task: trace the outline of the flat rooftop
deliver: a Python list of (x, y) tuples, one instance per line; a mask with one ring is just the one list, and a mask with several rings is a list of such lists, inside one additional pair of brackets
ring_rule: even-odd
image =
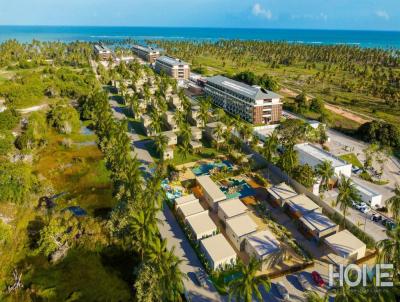
[(286, 183), (283, 182), (279, 184), (271, 187), (267, 189), (270, 194), (276, 199), (280, 199), (284, 200), (298, 195), (298, 194), (293, 188), (286, 184)]
[(211, 259), (216, 263), (220, 262), (226, 259), (229, 259), (236, 256), (236, 252), (235, 251), (226, 239), (222, 234), (217, 234), (217, 235), (201, 240), (201, 243)]
[(228, 199), (230, 200), (223, 201), (219, 203), (218, 202), (218, 207), (229, 219), (229, 217), (233, 217), (244, 213), (247, 211), (247, 208), (240, 199)]
[(226, 127), (226, 125), (221, 122), (217, 121), (215, 122), (213, 122), (206, 124), (206, 127), (211, 128), (216, 128), (219, 124), (223, 127)]
[(175, 132), (171, 131), (165, 131), (161, 133), (166, 136), (168, 138), (176, 138), (177, 136)]
[(194, 200), (189, 202), (188, 202), (181, 205), (177, 205), (177, 209), (178, 207), (182, 213), (184, 217), (188, 217), (194, 214), (196, 214), (204, 211), (204, 208), (203, 208), (198, 200)]
[(230, 227), (237, 237), (240, 237), (254, 232), (257, 230), (257, 226), (255, 222), (251, 219), (249, 215), (245, 214), (231, 218), (226, 220), (226, 225)]
[(188, 63), (176, 58), (171, 57), (167, 56), (161, 56), (156, 60), (165, 63), (172, 66), (189, 65)]
[(256, 252), (258, 256), (262, 257), (276, 252), (280, 250), (280, 244), (279, 242), (271, 231), (267, 230), (262, 230), (264, 231), (261, 231), (251, 235), (246, 239), (248, 244), (250, 244)]
[(205, 210), (205, 211), (192, 215), (186, 218), (187, 223), (191, 226), (196, 235), (199, 235), (217, 230), (217, 226), (216, 225), (210, 217), (209, 215), (209, 211)]
[(207, 78), (207, 83), (211, 83), (222, 87), (228, 90), (233, 91), (239, 94), (252, 99), (257, 100), (264, 99), (281, 98), (281, 96), (273, 92), (246, 84), (220, 75)]
[(207, 175), (206, 175), (195, 177), (200, 185), (214, 201), (220, 201), (226, 199), (226, 197), (217, 184)]
[(333, 168), (334, 167), (338, 167), (350, 165), (347, 162), (337, 157), (332, 154), (321, 149), (311, 144), (307, 143), (302, 143), (304, 144), (299, 144), (295, 145), (295, 149), (297, 149), (305, 153), (309, 156), (321, 162), (325, 161), (330, 161)]
[(183, 196), (175, 199), (175, 204), (177, 205), (181, 205), (194, 200), (199, 200), (192, 194), (184, 196)]
[(301, 194), (290, 198), (285, 201), (294, 211), (299, 212), (303, 215), (304, 215), (315, 210), (321, 209), (318, 205), (305, 195)]
[(356, 182), (353, 180), (354, 187), (362, 194), (363, 194), (370, 197), (380, 196), (381, 194), (376, 192), (369, 188), (361, 184)]
[(347, 230), (344, 230), (332, 235), (325, 238), (326, 243), (340, 256), (344, 258), (352, 254), (360, 249), (366, 248), (366, 245), (360, 240)]
[(300, 219), (311, 231), (315, 230), (319, 232), (322, 232), (331, 228), (333, 228), (337, 226), (338, 225), (321, 213), (319, 212), (309, 212), (301, 217)]
[(159, 50), (148, 46), (144, 46), (136, 44), (131, 47), (148, 53), (157, 53), (161, 52)]

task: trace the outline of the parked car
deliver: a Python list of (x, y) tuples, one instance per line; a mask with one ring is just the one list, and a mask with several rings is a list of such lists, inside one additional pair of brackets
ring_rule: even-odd
[(200, 286), (205, 287), (207, 287), (207, 281), (206, 283), (207, 276), (205, 272), (203, 270), (199, 269), (199, 270), (195, 272), (195, 274), (196, 278), (200, 285)]
[(370, 212), (371, 210), (372, 209), (368, 206), (364, 206), (366, 207), (363, 207), (359, 210), (363, 213), (365, 213), (365, 214)]
[(378, 214), (373, 214), (370, 219), (375, 222), (378, 222), (382, 220), (382, 216)]
[(303, 275), (299, 274), (297, 275), (297, 279), (302, 288), (307, 291), (310, 290), (311, 290), (311, 285), (308, 281)]
[(279, 282), (276, 283), (277, 289), (279, 293), (283, 299), (289, 301), (290, 297), (288, 289), (287, 289), (283, 283)]
[(323, 287), (325, 286), (325, 281), (324, 281), (319, 273), (315, 271), (314, 270), (311, 274), (314, 281), (318, 286)]

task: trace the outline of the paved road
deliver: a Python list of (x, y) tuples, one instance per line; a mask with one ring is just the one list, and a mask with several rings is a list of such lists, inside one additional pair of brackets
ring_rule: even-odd
[(183, 260), (181, 267), (181, 269), (189, 278), (183, 280), (187, 292), (190, 297), (191, 301), (197, 302), (210, 301), (224, 301), (223, 297), (219, 295), (211, 283), (207, 282), (208, 288), (204, 288), (197, 285), (194, 274), (202, 266), (195, 252), (189, 243), (186, 237), (168, 206), (164, 203), (163, 211), (159, 212), (158, 218), (161, 220), (158, 227), (162, 238), (167, 239), (167, 244), (168, 248), (175, 247), (175, 254)]

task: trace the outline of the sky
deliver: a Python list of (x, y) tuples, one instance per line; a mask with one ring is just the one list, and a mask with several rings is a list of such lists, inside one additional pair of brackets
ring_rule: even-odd
[(400, 30), (400, 0), (147, 0), (143, 1), (133, 0), (0, 0), (0, 25), (73, 25), (102, 26), (154, 26), (187, 27), (282, 28), (325, 29), (349, 29)]

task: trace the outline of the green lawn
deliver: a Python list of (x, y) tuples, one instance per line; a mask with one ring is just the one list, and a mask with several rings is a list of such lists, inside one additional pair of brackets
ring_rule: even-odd
[(205, 158), (210, 159), (215, 158), (216, 156), (222, 154), (214, 148), (208, 148), (204, 147), (199, 153), (193, 153), (189, 154), (185, 159), (182, 155), (182, 154), (175, 149), (174, 153), (174, 157), (172, 161), (171, 160), (172, 164), (176, 165), (180, 165), (191, 162), (194, 162)]
[(348, 153), (350, 154), (346, 154), (339, 156), (342, 159), (348, 162), (349, 163), (351, 163), (354, 167), (363, 168), (363, 164), (362, 164), (354, 153)]

